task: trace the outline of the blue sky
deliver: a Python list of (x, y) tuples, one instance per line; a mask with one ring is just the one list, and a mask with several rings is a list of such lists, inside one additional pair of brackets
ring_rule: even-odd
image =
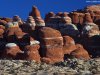
[(37, 6), (40, 11), (43, 18), (44, 18), (45, 14), (51, 11), (56, 12), (54, 13), (61, 12), (67, 12), (65, 11), (69, 12), (77, 9), (80, 9), (88, 5), (96, 4), (100, 4), (100, 3), (86, 3), (86, 0), (0, 0), (0, 17), (12, 17), (14, 15), (19, 15), (22, 19), (26, 19), (28, 15), (29, 11), (30, 12), (33, 5)]

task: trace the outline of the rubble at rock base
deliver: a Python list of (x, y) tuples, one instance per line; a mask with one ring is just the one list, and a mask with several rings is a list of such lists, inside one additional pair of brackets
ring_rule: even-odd
[(9, 75), (7, 74), (12, 75), (17, 75), (15, 74), (19, 75), (23, 74), (21, 75), (93, 75), (100, 74), (100, 59), (91, 59), (87, 61), (80, 59), (72, 58), (74, 59), (67, 59), (66, 61), (57, 63), (53, 65), (48, 64), (44, 63), (37, 63), (34, 61), (18, 60), (0, 60), (0, 74), (3, 75)]

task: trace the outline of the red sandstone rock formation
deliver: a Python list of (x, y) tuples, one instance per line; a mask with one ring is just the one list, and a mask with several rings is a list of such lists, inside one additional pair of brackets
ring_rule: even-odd
[(5, 17), (1, 19), (5, 21), (7, 22), (11, 22), (13, 20), (10, 18)]
[(72, 21), (70, 17), (68, 17), (67, 13), (63, 13), (62, 16), (62, 18), (60, 19), (59, 26), (60, 30), (62, 26), (63, 27), (65, 28), (66, 24), (68, 24), (72, 23)]
[(70, 37), (68, 36), (63, 36), (63, 41), (64, 43), (63, 48), (64, 54), (69, 54), (76, 49), (75, 41)]
[(18, 15), (14, 15), (16, 16), (13, 16), (13, 22), (18, 22), (19, 25), (23, 24), (22, 20), (21, 19)]
[(20, 28), (16, 33), (15, 31), (15, 35), (18, 43), (21, 49), (23, 49), (23, 47), (30, 44), (30, 38), (29, 34), (22, 32), (22, 30)]
[(61, 46), (56, 47), (52, 46), (53, 47), (48, 47), (46, 53), (46, 57), (44, 57), (40, 60), (46, 63), (52, 64), (55, 63), (59, 62), (64, 61), (63, 56), (64, 58), (63, 49), (62, 51), (62, 46), (60, 47)]
[(45, 22), (49, 22), (51, 19), (50, 18), (55, 16), (56, 15), (52, 12), (48, 12), (50, 13), (46, 14), (45, 18)]
[(35, 60), (36, 62), (40, 62), (40, 58), (39, 51), (38, 51), (40, 47), (39, 44), (40, 44), (39, 41), (34, 40), (32, 41), (31, 39), (30, 44), (30, 45), (25, 46), (25, 49), (27, 53), (27, 55), (26, 59), (29, 60)]
[(71, 52), (71, 55), (77, 58), (89, 60), (87, 59), (90, 59), (88, 52), (84, 49), (82, 45), (78, 44), (76, 46), (77, 49)]
[(84, 14), (83, 13), (79, 13), (79, 24), (82, 25), (84, 20)]
[(11, 27), (7, 29), (5, 33), (5, 35), (7, 42), (15, 42), (16, 40), (15, 35), (14, 37), (15, 31), (16, 33), (19, 28), (20, 27), (18, 27)]
[(20, 53), (21, 53), (21, 51), (19, 47), (14, 43), (9, 43), (5, 45), (7, 46), (6, 47), (3, 53), (4, 53), (3, 56), (5, 58), (11, 59), (15, 59), (17, 54)]
[(1, 25), (0, 26), (0, 38), (3, 38), (4, 36), (5, 26)]
[(99, 28), (96, 24), (92, 23), (85, 23), (85, 27), (84, 25), (82, 33), (83, 37), (87, 36), (85, 37), (91, 37), (97, 35), (99, 35), (100, 33)]
[(0, 38), (3, 38), (4, 30), (0, 28)]
[(94, 22), (99, 25), (100, 25), (100, 24), (96, 22), (99, 20), (100, 20), (100, 4), (96, 5), (87, 6), (85, 9), (85, 11), (90, 13), (92, 17)]
[(0, 24), (2, 25), (6, 25), (8, 23), (4, 20), (1, 20), (0, 18)]
[(52, 12), (50, 12), (46, 15), (45, 20), (46, 26), (49, 27), (56, 29), (60, 28), (59, 27), (59, 22), (61, 17), (57, 15), (56, 15)]
[(33, 17), (34, 18), (36, 18), (41, 17), (40, 12), (36, 6), (34, 6), (33, 5), (32, 10), (29, 15)]
[(40, 12), (36, 6), (34, 6), (33, 5), (32, 10), (29, 14), (29, 16), (31, 16), (35, 19), (36, 25), (37, 26), (45, 26), (45, 22), (44, 21), (41, 17), (41, 16)]
[(72, 12), (74, 13), (70, 13), (72, 14), (70, 15), (72, 19), (72, 23), (77, 24), (79, 23), (79, 13), (75, 12)]
[(89, 13), (85, 13), (84, 22), (85, 23), (93, 23), (93, 21), (90, 14)]
[[(47, 62), (52, 63), (63, 61), (63, 54), (64, 56), (63, 52), (63, 48), (62, 50), (63, 46), (63, 39), (59, 31), (56, 30), (48, 27), (44, 27), (39, 30), (39, 35), (42, 49), (40, 51), (43, 57), (48, 58), (50, 61)], [(46, 62), (48, 60), (43, 58), (43, 59), (41, 60)]]
[[(51, 28), (49, 27), (44, 27), (40, 29), (39, 32), (39, 36), (41, 40), (41, 44), (44, 45), (46, 45), (57, 46), (55, 45), (59, 46), (57, 45), (63, 45), (63, 39), (59, 31)], [(51, 32), (52, 32), (52, 33), (51, 34)]]
[[(47, 63), (54, 63), (58, 62), (63, 61), (64, 54), (70, 54), (78, 58), (82, 58), (89, 59), (89, 56), (86, 50), (80, 45), (79, 44), (75, 46), (74, 40), (70, 37), (68, 37), (74, 35), (78, 36), (76, 30), (77, 32), (78, 31), (76, 27), (74, 24), (75, 24), (83, 25), (84, 28), (87, 29), (88, 32), (84, 32), (90, 37), (87, 38), (92, 38), (92, 37), (100, 35), (100, 32), (98, 26), (96, 25), (97, 24), (100, 25), (100, 13), (99, 8), (100, 10), (100, 5), (93, 6), (89, 6), (83, 10), (80, 11), (76, 11), (72, 13), (62, 12), (58, 12), (56, 15), (52, 12), (48, 13), (45, 18), (45, 22), (41, 17), (40, 11), (36, 8), (38, 7), (33, 7), (31, 13), (28, 15), (33, 16), (30, 18), (29, 16), (28, 20), (30, 20), (31, 24), (34, 24), (33, 26), (35, 26), (35, 24), (37, 29), (36, 33), (35, 35), (31, 28), (31, 26), (30, 24), (29, 28), (25, 22), (26, 25), (23, 24), (22, 29), (22, 30), (19, 27), (18, 21), (20, 21), (20, 19), (18, 16), (14, 16), (13, 20), (9, 18), (0, 18), (0, 24), (2, 24), (0, 27), (0, 38), (4, 33), (4, 29), (5, 31), (5, 35), (3, 35), (7, 38), (4, 40), (8, 40), (5, 42), (16, 42), (23, 51), (25, 52), (24, 47), (27, 51), (27, 54), (23, 53), (20, 53), (20, 49), (19, 48), (14, 46), (15, 47), (13, 50), (13, 45), (9, 48), (6, 48), (6, 54), (8, 57), (8, 58), (10, 57), (14, 59), (16, 58), (23, 59), (23, 57), (28, 59), (29, 60), (35, 60), (38, 62), (40, 62), (40, 56), (44, 55), (43, 56), (43, 58), (41, 60)], [(35, 40), (31, 37), (30, 36), (30, 32), (31, 33), (36, 36), (36, 39), (39, 39), (41, 43), (40, 46), (39, 45), (35, 44), (30, 45), (30, 40)], [(94, 40), (91, 40), (89, 43), (88, 39), (85, 39), (85, 41), (88, 41), (86, 45), (84, 46), (88, 47), (92, 44), (94, 45), (95, 44), (90, 42)], [(46, 21), (46, 26), (48, 26), (53, 27), (52, 28), (46, 27), (41, 28), (43, 27), (40, 26), (45, 26), (45, 23)], [(99, 56), (99, 50), (97, 51), (91, 50), (94, 52), (98, 54)], [(63, 35), (68, 35), (69, 35), (70, 36), (64, 36), (62, 39), (62, 34)], [(40, 47), (40, 54), (39, 56), (39, 51), (38, 53), (39, 47)], [(60, 34), (60, 32), (56, 30), (57, 29), (61, 31), (62, 32)], [(23, 30), (26, 30), (24, 31), (28, 33), (27, 34), (22, 31)], [(12, 55), (7, 55), (7, 53), (9, 53)], [(80, 39), (83, 40), (84, 40), (84, 38)], [(72, 22), (71, 22), (71, 18), (72, 18)], [(39, 36), (37, 35), (36, 34), (39, 34)], [(73, 22), (74, 23), (73, 25), (72, 23)], [(95, 24), (93, 22), (97, 23)], [(62, 30), (62, 31), (60, 30), (61, 28)], [(90, 45), (89, 46), (85, 46), (88, 45)], [(18, 51), (16, 50), (17, 48), (18, 50)], [(14, 50), (16, 51), (13, 52), (13, 51)], [(19, 54), (19, 55), (17, 54), (18, 52)], [(55, 29), (52, 29), (53, 28), (55, 28)], [(82, 35), (84, 36), (83, 33)], [(18, 57), (15, 56), (17, 55)], [(74, 29), (75, 31), (73, 31)], [(71, 35), (69, 34), (73, 34)], [(64, 46), (63, 44), (64, 42)], [(21, 48), (22, 46), (23, 48)], [(77, 46), (77, 50), (76, 48)], [(84, 25), (85, 24), (85, 27)], [(33, 28), (34, 30), (34, 27)], [(13, 54), (14, 53), (14, 56)]]
[(78, 36), (79, 32), (77, 28), (74, 24), (66, 24), (66, 26), (64, 28), (60, 29), (60, 31), (63, 36), (68, 35), (66, 36), (77, 37)]
[(59, 12), (54, 16), (60, 16), (61, 17), (63, 13), (64, 12)]
[(68, 17), (69, 13), (68, 12), (64, 12), (61, 16), (62, 17)]
[(25, 25), (27, 29), (28, 27), (28, 31), (30, 29), (31, 30), (35, 30), (36, 23), (35, 22), (35, 21), (32, 16), (29, 16), (27, 19), (26, 24)]
[(100, 4), (96, 5), (88, 6), (85, 8), (85, 11), (90, 12), (92, 11), (94, 13), (100, 15), (100, 10), (99, 12), (100, 8)]
[(84, 46), (88, 51), (91, 56), (92, 57), (96, 57), (94, 58), (99, 57), (100, 57), (100, 43), (99, 39), (100, 39), (99, 35), (95, 35), (95, 36), (90, 37), (85, 40), (84, 38), (85, 42), (84, 40)]

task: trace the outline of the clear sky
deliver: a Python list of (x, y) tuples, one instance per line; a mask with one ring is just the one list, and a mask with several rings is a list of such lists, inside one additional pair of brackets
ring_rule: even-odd
[(72, 11), (78, 9), (80, 9), (88, 5), (96, 4), (100, 4), (100, 3), (90, 3), (92, 2), (88, 3), (85, 1), (87, 0), (0, 0), (0, 17), (12, 17), (14, 15), (19, 15), (22, 19), (26, 19), (28, 15), (29, 11), (30, 12), (33, 5), (37, 6), (40, 11), (43, 18), (44, 18), (45, 14), (51, 11), (56, 12), (54, 13), (61, 12), (67, 12)]

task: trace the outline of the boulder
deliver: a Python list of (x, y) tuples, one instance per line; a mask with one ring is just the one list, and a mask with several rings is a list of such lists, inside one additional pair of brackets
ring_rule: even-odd
[(90, 13), (85, 13), (84, 19), (84, 23), (93, 23), (93, 21), (91, 17)]
[(30, 45), (25, 46), (25, 48), (24, 48), (27, 54), (26, 60), (35, 60), (36, 62), (40, 62), (40, 58), (39, 51), (38, 51), (40, 47), (39, 44), (41, 43), (39, 41), (33, 40), (34, 41), (30, 41)]
[(88, 51), (91, 56), (91, 57), (95, 58), (100, 57), (100, 43), (99, 38), (100, 40), (100, 35), (97, 35), (90, 37), (86, 39), (85, 38), (84, 46)]
[(50, 13), (47, 13), (45, 17), (45, 20), (46, 26), (48, 22), (50, 22), (51, 19), (50, 18), (55, 16), (56, 15), (52, 12), (48, 12)]
[(68, 17), (69, 13), (67, 12), (63, 12), (65, 13), (62, 13), (61, 17)]
[(15, 32), (17, 32), (19, 28), (20, 27), (11, 27), (6, 30), (4, 35), (8, 43), (9, 42), (16, 42)]
[(76, 49), (75, 41), (69, 36), (63, 36), (63, 41), (64, 43), (63, 48), (64, 54), (69, 54)]
[(15, 59), (17, 54), (22, 52), (19, 47), (20, 46), (16, 46), (18, 45), (14, 43), (7, 43), (5, 47), (5, 49), (3, 53), (3, 58), (14, 59)]
[(66, 24), (65, 28), (60, 29), (60, 31), (63, 36), (67, 35), (73, 37), (77, 37), (79, 34), (79, 32), (77, 28), (74, 24)]
[(66, 35), (73, 37), (77, 36), (78, 35), (78, 31), (77, 27), (73, 24), (72, 25), (72, 21), (70, 17), (66, 17), (62, 18), (62, 19), (61, 23), (63, 24), (59, 25), (60, 27), (60, 31), (63, 36)]
[[(39, 32), (40, 41), (41, 47), (40, 53), (42, 57), (44, 57), (50, 59), (50, 62), (48, 61), (50, 63), (54, 63), (62, 61), (63, 59), (64, 54), (63, 53), (63, 48), (62, 50), (63, 46), (63, 39), (59, 31), (52, 28), (46, 27), (44, 27), (40, 29)], [(47, 60), (43, 58), (43, 61), (47, 61)]]
[(54, 16), (55, 18), (55, 13), (54, 12), (50, 12), (46, 14), (45, 18), (45, 22), (47, 27), (52, 27), (52, 29), (54, 24), (53, 21)]
[(85, 59), (86, 60), (90, 59), (90, 57), (88, 53), (83, 47), (81, 44), (76, 44), (76, 48), (78, 48), (70, 53), (71, 55), (71, 56), (81, 59)]
[[(63, 39), (59, 31), (49, 27), (44, 27), (39, 30), (39, 35), (41, 43), (41, 45), (50, 45), (55, 46), (58, 45), (56, 46), (63, 45)], [(52, 32), (52, 33), (51, 34), (51, 32)]]
[(93, 23), (85, 23), (83, 28), (82, 33), (83, 37), (91, 37), (96, 35), (100, 35), (99, 27), (97, 25)]
[(74, 24), (78, 24), (79, 22), (79, 13), (75, 12), (73, 12), (72, 14), (71, 12), (72, 23)]

